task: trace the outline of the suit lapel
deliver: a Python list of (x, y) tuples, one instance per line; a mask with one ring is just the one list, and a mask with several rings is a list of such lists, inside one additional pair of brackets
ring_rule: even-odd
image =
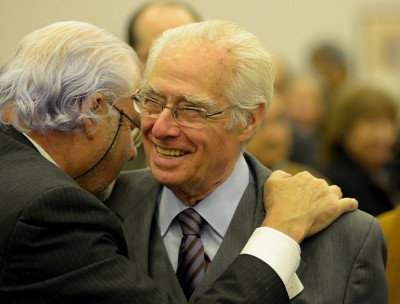
[(149, 256), (149, 246), (152, 221), (157, 201), (157, 197), (160, 187), (151, 176), (150, 172), (141, 170), (137, 172), (121, 173), (113, 190), (113, 194), (107, 202), (110, 209), (115, 210), (121, 220), (125, 236), (127, 239), (129, 258), (136, 263), (138, 267), (143, 273), (148, 274)]

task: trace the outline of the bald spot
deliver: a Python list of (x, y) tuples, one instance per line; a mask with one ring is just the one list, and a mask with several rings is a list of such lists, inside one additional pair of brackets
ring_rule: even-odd
[(155, 4), (146, 9), (139, 17), (134, 28), (137, 39), (137, 44), (136, 51), (143, 63), (147, 58), (148, 52), (154, 39), (155, 39), (167, 29), (174, 28), (185, 24), (192, 23), (196, 21), (194, 17), (186, 8), (177, 5)]

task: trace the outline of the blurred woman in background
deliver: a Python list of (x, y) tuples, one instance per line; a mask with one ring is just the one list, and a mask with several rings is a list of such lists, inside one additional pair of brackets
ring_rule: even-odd
[(359, 203), (359, 208), (375, 216), (393, 208), (395, 203), (399, 201), (398, 194), (398, 188), (392, 176), (391, 164), (393, 160), (393, 154), (398, 132), (398, 104), (383, 91), (367, 87), (362, 87), (351, 92), (342, 99), (335, 102), (329, 117), (321, 147), (321, 159), (322, 163), (321, 172), (325, 175), (335, 184), (341, 187), (343, 195), (356, 198)]

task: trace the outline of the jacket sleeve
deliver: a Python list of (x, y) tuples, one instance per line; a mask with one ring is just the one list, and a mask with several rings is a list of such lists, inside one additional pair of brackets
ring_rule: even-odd
[[(9, 236), (2, 236), (8, 238), (0, 266), (0, 303), (129, 303), (178, 303), (180, 302), (166, 291), (161, 289), (148, 277), (138, 272), (134, 264), (128, 260), (125, 240), (119, 221), (110, 210), (91, 195), (74, 187), (58, 187), (31, 199), (30, 203), (20, 212)], [(198, 299), (198, 303), (259, 303), (267, 298), (269, 300), (263, 303), (286, 303), (287, 295), (282, 282), (274, 271), (256, 258), (248, 256), (240, 256), (207, 294)]]
[(252, 304), (263, 303), (267, 304), (272, 303), (281, 304), (290, 303), (288, 295), (285, 286), (277, 274), (272, 268), (262, 261), (250, 255), (243, 254), (238, 256), (230, 266), (214, 284), (210, 290), (195, 302), (197, 303), (229, 304), (240, 303)]

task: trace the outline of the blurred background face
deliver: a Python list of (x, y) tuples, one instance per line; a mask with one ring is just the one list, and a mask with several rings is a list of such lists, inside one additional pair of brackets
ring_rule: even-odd
[(260, 127), (255, 135), (245, 149), (252, 154), (262, 163), (267, 167), (272, 168), (288, 158), (291, 145), (291, 133), (287, 118), (285, 115), (283, 100), (275, 92), (274, 94), (273, 101)]
[(370, 170), (379, 169), (393, 158), (393, 147), (397, 138), (397, 133), (395, 124), (393, 122), (387, 115), (382, 114), (371, 117), (360, 118), (354, 122), (354, 124), (349, 131), (344, 141), (345, 149), (350, 156), (364, 167)]
[(320, 127), (325, 111), (325, 105), (319, 88), (317, 84), (306, 78), (300, 78), (295, 80), (291, 83), (285, 96), (285, 106), (286, 112), (289, 118), (294, 124), (297, 127), (304, 130), (314, 130)]
[(191, 23), (196, 21), (191, 13), (183, 7), (177, 6), (172, 6), (160, 4), (154, 4), (145, 10), (139, 17), (133, 30), (136, 32), (137, 42), (135, 49), (139, 58), (143, 63), (146, 62), (149, 50), (154, 39), (158, 37), (163, 32), (168, 29)]

